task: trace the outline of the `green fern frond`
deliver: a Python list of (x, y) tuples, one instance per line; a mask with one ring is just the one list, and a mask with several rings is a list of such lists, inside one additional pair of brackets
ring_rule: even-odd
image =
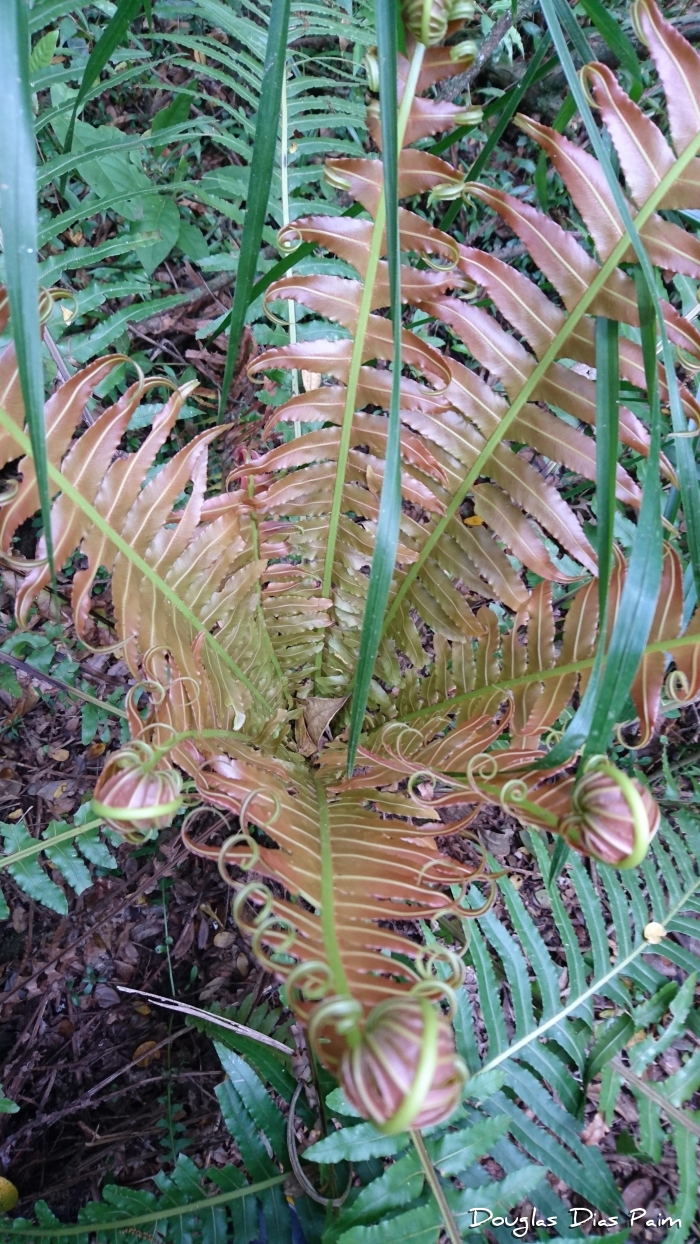
[[(599, 867), (606, 912), (582, 862), (573, 858), (560, 881), (545, 885), (558, 938), (545, 941), (509, 878), (499, 883), (505, 906), (504, 920), (491, 913), (475, 922), (467, 955), (475, 973), (487, 1045), (485, 1057), (479, 1056), (472, 1014), (464, 1004), (457, 1015), (458, 1046), (472, 1071), (470, 1097), (479, 1102), (482, 1076), (488, 1095), (481, 1108), (493, 1118), (506, 1117), (509, 1134), (529, 1157), (538, 1160), (604, 1215), (621, 1213), (620, 1195), (598, 1148), (582, 1143), (584, 1088), (602, 1070), (601, 1109), (610, 1125), (617, 1092), (627, 1082), (640, 1104), (640, 1151), (656, 1161), (664, 1143), (675, 1145), (681, 1182), (676, 1205), (667, 1209), (677, 1217), (679, 1204), (685, 1206), (681, 1239), (686, 1239), (693, 1220), (686, 1210), (697, 1184), (692, 1161), (700, 1131), (696, 1112), (679, 1113), (700, 1084), (700, 1059), (695, 1051), (667, 1081), (642, 1081), (641, 1076), (688, 1023), (698, 1025), (692, 1007), (699, 962), (673, 934), (698, 935), (697, 913), (700, 885), (700, 821), (681, 812), (682, 837), (666, 822), (643, 867), (649, 887), (643, 894), (637, 876)], [(648, 958), (659, 953), (688, 975), (684, 985), (670, 985)], [(549, 856), (542, 836), (531, 834), (530, 845), (544, 878), (549, 874)], [(582, 917), (575, 929), (562, 900), (561, 887), (573, 887), (574, 908)], [(563, 1215), (550, 1190), (537, 1195), (542, 1212)], [(639, 1035), (670, 1013), (670, 1021), (657, 1038)], [(618, 1018), (604, 1021), (596, 1013), (612, 1004)], [(566, 961), (566, 1002), (562, 996), (562, 961)], [(502, 1086), (492, 1093), (495, 1073), (502, 1077)], [(618, 1041), (606, 1024), (617, 1025)]]
[[(99, 821), (87, 819), (90, 809), (88, 804), (76, 817), (73, 827), (62, 821), (50, 821), (39, 842), (28, 833), (22, 822), (0, 822), (0, 831), (4, 844), (4, 858), (0, 854), (0, 872), (5, 868), (24, 894), (62, 915), (68, 914), (68, 902), (65, 891), (44, 871), (46, 864), (57, 870), (71, 890), (78, 896), (92, 886), (92, 877), (81, 855), (89, 862), (102, 868), (110, 869), (115, 867), (114, 858), (99, 834)], [(10, 913), (0, 890), (0, 919), (8, 919)]]

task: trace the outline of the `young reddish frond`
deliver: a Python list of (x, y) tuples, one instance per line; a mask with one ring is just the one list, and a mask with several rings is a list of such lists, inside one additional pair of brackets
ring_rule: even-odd
[[(47, 445), (56, 488), (52, 533), (58, 564), (79, 549), (88, 563), (73, 576), (72, 601), (78, 634), (90, 640), (91, 591), (100, 566), (111, 573), (117, 641), (138, 684), (128, 704), (132, 744), (110, 759), (95, 794), (115, 824), (132, 836), (154, 831), (175, 815), (183, 772), (205, 807), (219, 808), (230, 825), (229, 837), (183, 831), (190, 850), (216, 863), (235, 891), (234, 915), (308, 1030), (319, 1059), (339, 1077), (354, 1106), (389, 1130), (440, 1121), (453, 1108), (463, 1079), (446, 1016), (460, 981), (460, 962), (450, 950), (428, 955), (401, 926), (449, 912), (468, 918), (493, 887), (468, 827), (481, 808), (497, 805), (527, 825), (543, 826), (608, 864), (638, 863), (656, 828), (659, 812), (648, 792), (599, 756), (579, 775), (546, 759), (571, 699), (585, 691), (600, 635), (596, 555), (575, 507), (553, 482), (561, 468), (594, 482), (596, 446), (595, 329), (596, 314), (636, 327), (640, 316), (618, 211), (593, 157), (542, 124), (520, 118), (521, 128), (552, 156), (590, 233), (590, 246), (519, 199), (465, 178), (443, 160), (406, 146), (398, 162), (400, 198), (475, 196), (515, 231), (559, 297), (550, 299), (533, 280), (480, 250), (463, 246), (405, 207), (400, 212), (403, 299), (430, 330), (403, 328), (400, 395), (402, 515), (393, 584), (356, 769), (348, 778), (346, 729), (384, 473), (393, 347), (382, 221), (382, 163), (378, 158), (328, 160), (328, 180), (363, 206), (371, 220), (309, 215), (281, 231), (284, 249), (311, 241), (352, 266), (355, 277), (290, 275), (270, 286), (265, 301), (291, 300), (350, 334), (274, 347), (256, 357), (249, 370), (300, 369), (324, 379), (275, 410), (269, 424), (323, 424), (233, 470), (227, 492), (207, 496), (207, 455), (216, 431), (202, 432), (144, 484), (189, 389), (174, 392), (136, 452), (119, 453), (121, 437), (148, 384), (142, 377), (80, 434), (84, 404), (122, 358), (100, 359), (70, 379), (46, 402)], [(605, 66), (586, 66), (586, 84), (617, 149), (630, 200), (652, 259), (670, 273), (700, 274), (697, 239), (658, 215), (664, 208), (700, 207), (698, 160), (688, 155), (700, 132), (700, 59), (648, 0), (638, 0), (633, 12), (668, 94), (672, 145), (627, 97)], [(631, 689), (641, 744), (649, 740), (658, 717), (668, 653), (675, 663), (665, 689), (680, 704), (700, 695), (700, 612), (682, 637), (682, 564), (669, 543), (650, 641)], [(16, 607), (22, 625), (48, 580), (40, 542), (36, 561), (22, 561), (12, 543), (20, 525), (39, 508), (32, 462), (25, 456), (0, 516), (0, 548), (24, 576)], [(0, 465), (16, 460), (27, 441), (12, 346), (0, 356)], [(461, 68), (441, 42), (453, 6), (433, 5), (440, 22), (424, 27), (431, 6), (410, 3), (410, 30), (431, 42), (418, 77), (419, 92)], [(426, 97), (414, 100), (404, 142), (451, 127), (455, 109)], [(667, 335), (689, 355), (700, 359), (700, 332), (664, 301)], [(635, 456), (649, 455), (649, 432), (635, 410), (620, 408), (620, 440)], [(620, 336), (620, 376), (644, 391), (644, 355), (634, 340)], [(633, 471), (617, 466), (616, 495), (634, 514), (641, 496)], [(608, 628), (614, 623), (628, 567), (618, 550), (610, 587)], [(700, 405), (687, 387), (680, 389), (685, 414), (700, 425)], [(473, 857), (443, 849), (444, 837), (465, 837)], [(408, 88), (408, 64), (400, 62), (399, 96)], [(660, 401), (668, 399), (667, 377), (659, 363)], [(662, 476), (675, 483), (674, 466), (661, 458)], [(146, 724), (138, 700), (151, 691)]]

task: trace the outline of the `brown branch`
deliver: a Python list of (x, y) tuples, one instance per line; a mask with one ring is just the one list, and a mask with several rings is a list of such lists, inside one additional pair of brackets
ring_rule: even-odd
[(235, 273), (225, 272), (213, 277), (208, 283), (204, 283), (183, 292), (183, 302), (176, 308), (163, 312), (158, 312), (136, 324), (127, 326), (134, 331), (150, 333), (162, 331), (163, 318), (177, 312), (178, 316), (200, 301), (209, 300), (218, 291), (234, 283)]
[(508, 13), (499, 18), (480, 46), (476, 60), (465, 72), (443, 82), (437, 89), (437, 98), (444, 100), (453, 100), (468, 91), (473, 82), (499, 47), (512, 26), (517, 26), (531, 11), (534, 6), (534, 0), (525, 0), (518, 7), (515, 17)]

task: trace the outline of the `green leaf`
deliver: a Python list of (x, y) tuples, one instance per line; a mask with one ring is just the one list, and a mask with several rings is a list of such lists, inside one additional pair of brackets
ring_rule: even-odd
[(379, 1132), (371, 1123), (367, 1122), (354, 1126), (348, 1126), (329, 1135), (304, 1151), (304, 1160), (332, 1164), (346, 1160), (357, 1162), (374, 1157), (392, 1156), (405, 1150), (409, 1143), (409, 1136), (405, 1133), (389, 1136)]
[(678, 1162), (678, 1195), (670, 1211), (671, 1217), (680, 1219), (680, 1226), (673, 1226), (669, 1239), (680, 1242), (688, 1238), (694, 1222), (698, 1204), (698, 1195), (700, 1187), (700, 1167), (697, 1138), (679, 1125), (673, 1127), (673, 1136)]
[[(567, 727), (562, 738), (548, 754), (547, 760), (555, 765), (563, 763), (585, 744), (588, 755), (591, 751), (590, 738), (598, 705), (605, 693), (603, 680), (610, 580), (612, 568), (619, 416), (619, 351), (617, 322), (597, 316), (596, 321), (596, 510), (598, 522), (597, 534), (599, 626), (595, 661), (587, 688), (577, 712)], [(591, 750), (602, 751), (607, 745), (603, 743)]]
[(143, 303), (124, 307), (102, 320), (95, 329), (84, 336), (71, 338), (71, 357), (81, 364), (104, 352), (129, 324), (134, 323), (178, 306), (187, 301), (186, 295), (174, 295), (165, 298), (153, 299)]
[[(543, 150), (538, 158), (534, 179), (535, 189), (539, 203), (543, 211), (549, 211), (549, 197), (547, 183), (548, 162), (546, 154)], [(576, 113), (576, 103), (572, 95), (568, 95), (564, 100), (557, 113), (552, 123), (552, 128), (559, 133), (564, 133), (566, 127)]]
[(612, 1126), (616, 1102), (623, 1082), (621, 1078), (609, 1064), (602, 1069), (598, 1109), (608, 1126)]
[(43, 35), (34, 46), (30, 55), (28, 65), (30, 76), (32, 77), (50, 65), (55, 54), (59, 35), (58, 30), (52, 30)]
[[(130, 25), (142, 8), (142, 0), (119, 0), (116, 11), (108, 23), (94, 47), (88, 59), (81, 84), (75, 100), (72, 114), (63, 148), (64, 154), (71, 150), (75, 125), (78, 112), (85, 99), (113, 54), (123, 41), (128, 32)], [(64, 192), (67, 171), (62, 178), (61, 193)]]
[[(12, 1221), (12, 1238), (27, 1239), (33, 1244), (42, 1239), (52, 1244), (69, 1239), (77, 1239), (80, 1244), (86, 1244), (87, 1234), (86, 1223), (99, 1223), (101, 1235), (111, 1232), (124, 1232), (130, 1240), (137, 1228), (149, 1226), (162, 1230), (162, 1223), (171, 1219), (183, 1219), (183, 1204), (159, 1205), (146, 1212), (111, 1218), (104, 1211), (116, 1206), (153, 1204), (154, 1199), (147, 1201), (148, 1194), (108, 1185), (104, 1190), (105, 1199), (109, 1198), (109, 1205), (92, 1202), (80, 1212), (81, 1225), (56, 1228), (40, 1229), (23, 1219)], [(210, 1214), (217, 1206), (232, 1204), (244, 1198), (263, 1195), (267, 1189), (281, 1184), (287, 1176), (283, 1174), (277, 1174), (255, 1184), (242, 1186), (238, 1183), (217, 1195), (189, 1201), (186, 1205), (187, 1215)], [(47, 1208), (41, 1216), (41, 1221), (58, 1222)], [(227, 1167), (225, 1171), (211, 1172), (212, 1178), (226, 1174), (232, 1169)], [(39, 1218), (42, 1203), (37, 1201), (33, 1207)], [(176, 1237), (184, 1244), (186, 1236), (180, 1235)]]
[(264, 1143), (254, 1122), (245, 1107), (239, 1095), (228, 1078), (215, 1088), (225, 1125), (238, 1146), (244, 1165), (255, 1180), (265, 1179), (275, 1169)]
[(44, 389), (39, 311), (36, 164), (36, 153), (29, 76), (29, 36), (27, 24), (28, 9), (24, 2), (0, 3), (0, 79), (2, 83), (3, 114), (0, 126), (0, 224), (2, 228), (6, 280), (21, 389), (33, 455), (48, 559), (53, 579), (53, 548), (50, 522), (51, 506), (44, 424)]
[(438, 1140), (427, 1140), (426, 1146), (432, 1162), (443, 1176), (458, 1175), (462, 1173), (478, 1159), (488, 1153), (496, 1141), (507, 1132), (507, 1119), (501, 1115), (485, 1119), (458, 1132), (449, 1133)]
[[(674, 432), (687, 432), (687, 421), (683, 412), (675, 369), (675, 355), (669, 341), (652, 266), (630, 212), (629, 203), (622, 191), (612, 166), (608, 150), (597, 128), (587, 99), (562, 33), (555, 9), (558, 8), (572, 36), (583, 37), (571, 11), (562, 0), (541, 0), (542, 9), (570, 88), (582, 118), (595, 155), (603, 169), (608, 186), (641, 269), (641, 275), (654, 308), (669, 393), (669, 401)], [(700, 598), (700, 490), (695, 463), (695, 452), (692, 442), (686, 437), (676, 438), (676, 455), (689, 550), (696, 590)], [(583, 60), (595, 59), (588, 55), (588, 45), (584, 39)], [(652, 446), (654, 433), (654, 405), (652, 401)], [(651, 403), (652, 385), (648, 375), (647, 386)], [(650, 449), (649, 468), (656, 461)], [(647, 478), (655, 472), (648, 469)], [(648, 357), (645, 352), (645, 369)], [(617, 617), (622, 615), (622, 606)]]
[(283, 1164), (288, 1164), (288, 1159), (284, 1116), (272, 1100), (265, 1087), (251, 1067), (235, 1052), (219, 1042), (215, 1042), (215, 1048), (220, 1061), (232, 1084), (248, 1112), (261, 1132), (267, 1137), (278, 1160)]
[[(462, 1231), (483, 1225), (487, 1225), (491, 1218), (504, 1215), (515, 1205), (531, 1195), (544, 1180), (545, 1168), (532, 1164), (527, 1164), (508, 1175), (502, 1181), (474, 1188), (468, 1188), (458, 1191), (450, 1186), (446, 1191), (447, 1200)], [(477, 1206), (480, 1212), (475, 1217)]]
[(177, 245), (189, 259), (196, 262), (208, 256), (208, 246), (205, 238), (197, 226), (181, 219), (177, 239)]
[(22, 693), (22, 689), (16, 677), (14, 670), (7, 664), (2, 663), (0, 659), (0, 688), (8, 692), (12, 697), (19, 698)]
[[(535, 53), (529, 58), (527, 68), (520, 82), (499, 99), (491, 102), (484, 110), (484, 121), (497, 114), (498, 119), (482, 149), (469, 170), (468, 180), (476, 180), (485, 168), (526, 93), (531, 87), (556, 66), (556, 59), (552, 58), (543, 65), (543, 58), (551, 43), (550, 37), (546, 33), (541, 40)], [(439, 155), (467, 134), (473, 127), (464, 126), (446, 135), (428, 149), (431, 154)], [(461, 207), (461, 201), (457, 198), (448, 208), (439, 224), (441, 230), (448, 233)]]
[[(175, 95), (171, 103), (156, 113), (151, 122), (151, 132), (154, 134), (173, 125), (179, 125), (188, 119), (195, 96), (194, 91), (184, 90)], [(164, 150), (164, 146), (154, 146), (154, 155), (158, 158)]]
[(622, 1050), (635, 1033), (635, 1026), (631, 1016), (626, 1013), (606, 1021), (589, 1054), (585, 1071), (585, 1079), (587, 1083), (594, 1079), (620, 1050)]
[[(617, 722), (621, 721), (621, 715), (651, 630), (661, 581), (663, 554), (661, 515), (661, 484), (659, 472), (661, 421), (657, 379), (656, 338), (654, 331), (654, 312), (645, 281), (639, 273), (637, 287), (646, 378), (651, 412), (651, 436), (641, 504), (633, 548), (605, 662), (605, 676), (599, 689), (583, 755), (591, 755), (606, 751)], [(605, 636), (604, 625), (600, 626), (599, 636)], [(599, 637), (599, 651), (603, 643)]]
[(19, 1112), (20, 1107), (13, 1101), (3, 1095), (2, 1085), (0, 1083), (0, 1114), (14, 1114)]
[[(45, 846), (45, 855), (54, 867), (59, 871), (66, 881), (77, 894), (81, 894), (92, 885), (92, 880), (89, 872), (82, 860), (78, 856), (72, 842), (64, 841)], [(41, 836), (49, 843), (58, 835), (63, 834), (72, 828), (65, 822), (57, 821), (51, 821)]]
[[(178, 208), (171, 198), (159, 195), (150, 195), (142, 201), (142, 211), (139, 221), (132, 227), (131, 235), (138, 247), (137, 256), (149, 277), (164, 260), (178, 241), (181, 222)], [(148, 236), (153, 234), (153, 241), (147, 242)]]
[[(78, 848), (88, 861), (96, 866), (106, 870), (111, 870), (117, 868), (117, 861), (101, 838), (99, 829), (96, 827), (81, 835), (77, 842)], [(89, 803), (84, 806), (87, 811), (91, 811)], [(78, 820), (76, 815), (76, 824)]]
[[(47, 875), (35, 857), (31, 857), (10, 865), (8, 870), (19, 886), (29, 897), (62, 915), (68, 914), (68, 906), (65, 894)], [(0, 832), (3, 836), (6, 854), (36, 847), (36, 840), (31, 837), (21, 823), (0, 822)]]
[(437, 1244), (440, 1233), (442, 1222), (437, 1206), (431, 1203), (417, 1207), (399, 1215), (385, 1219), (381, 1222), (371, 1225), (358, 1225), (343, 1233), (338, 1240), (338, 1244), (396, 1244), (400, 1241), (404, 1244)]
[(343, 1220), (364, 1219), (382, 1220), (389, 1211), (398, 1209), (416, 1199), (422, 1192), (425, 1177), (416, 1151), (411, 1151), (388, 1166), (382, 1175), (363, 1188), (343, 1215)]
[(251, 163), (256, 175), (250, 182), (244, 223), (240, 245), (240, 256), (231, 314), (225, 367), (220, 399), (219, 418), (223, 421), (246, 312), (249, 304), (258, 261), (270, 190), (279, 123), (283, 79), (286, 63), (286, 50), (291, 0), (271, 0), (268, 22), (268, 34), (259, 107)]
[(553, 886), (558, 879), (567, 863), (571, 852), (569, 845), (563, 837), (557, 837), (548, 874), (546, 874), (548, 887)]
[(331, 1113), (347, 1117), (361, 1118), (359, 1111), (347, 1101), (341, 1088), (335, 1088), (325, 1097), (325, 1103)]
[(469, 1078), (465, 1091), (466, 1096), (478, 1104), (483, 1103), (500, 1091), (505, 1081), (505, 1074), (501, 1068), (481, 1071)]

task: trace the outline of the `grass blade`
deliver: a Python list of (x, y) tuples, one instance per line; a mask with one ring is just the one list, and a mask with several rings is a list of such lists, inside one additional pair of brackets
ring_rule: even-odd
[[(547, 176), (549, 165), (546, 153), (542, 151), (538, 159), (534, 177), (534, 182), (539, 204), (544, 212), (549, 212), (549, 196), (547, 184)], [(558, 133), (563, 134), (568, 124), (576, 114), (576, 104), (572, 96), (568, 95), (559, 109), (552, 123), (552, 128)]]
[[(539, 78), (543, 59), (551, 41), (545, 33), (520, 82), (503, 100), (498, 100), (484, 110), (485, 118), (500, 109), (500, 115), (488, 139), (468, 173), (468, 180), (476, 180), (481, 174), (526, 93)], [(447, 135), (430, 148), (431, 154), (439, 154), (448, 147), (470, 127), (463, 128)], [(444, 231), (448, 232), (462, 205), (462, 199), (456, 199), (447, 210), (439, 226)], [(542, 70), (542, 75), (552, 66), (549, 60)]]
[(272, 0), (260, 99), (251, 164), (255, 174), (250, 180), (247, 204), (240, 244), (240, 256), (231, 314), (225, 367), (220, 397), (219, 418), (223, 419), (237, 355), (246, 311), (250, 303), (269, 198), (279, 126), (282, 89), (286, 63), (286, 50), (290, 11), (290, 0)]
[(590, 680), (578, 710), (561, 739), (548, 755), (548, 763), (563, 763), (586, 742), (590, 732), (601, 688), (607, 629), (609, 589), (612, 564), (619, 415), (619, 336), (617, 322), (598, 317), (596, 322), (596, 491), (598, 534), (597, 546), (598, 560), (598, 600), (599, 606), (598, 645)]
[[(120, 0), (114, 13), (91, 52), (87, 62), (80, 87), (76, 97), (63, 149), (64, 154), (71, 150), (77, 115), (80, 108), (112, 55), (122, 42), (127, 34), (130, 25), (141, 9), (143, 0)], [(60, 190), (63, 195), (67, 173), (62, 178)]]
[(398, 207), (397, 43), (397, 0), (376, 0), (376, 23), (378, 47), (383, 174), (386, 203), (386, 240), (390, 282), (390, 304), (393, 340), (393, 369), (386, 456), (375, 545), (362, 627), (355, 686), (353, 694), (348, 749), (348, 773), (352, 772), (366, 707), (368, 694), (382, 631), (382, 626), (396, 558), (401, 512), (400, 412), (401, 354), (401, 287)]
[[(555, 11), (556, 0), (541, 0), (541, 6), (570, 88), (584, 122), (594, 152), (600, 163), (638, 261), (638, 294), (647, 386), (651, 415), (651, 442), (636, 538), (608, 655), (608, 677), (596, 679), (605, 626), (601, 615), (596, 665), (582, 706), (555, 750), (555, 764), (568, 756), (586, 740), (586, 754), (605, 750), (618, 714), (624, 704), (645, 647), (653, 619), (660, 584), (662, 563), (661, 490), (658, 468), (661, 429), (656, 368), (654, 317), (660, 333), (672, 412), (676, 403), (684, 431), (685, 425), (671, 351), (656, 288), (653, 268), (634, 224), (602, 138), (596, 126)], [(694, 471), (694, 489), (686, 482), (685, 495), (689, 499), (688, 533), (691, 556), (695, 570), (691, 532), (695, 492), (700, 520), (700, 494)]]
[[(613, 170), (606, 145), (596, 126), (584, 91), (575, 69), (554, 9), (554, 0), (541, 0), (541, 6), (572, 93), (586, 128), (594, 154), (603, 168), (608, 185), (637, 258), (655, 311), (668, 387), (673, 429), (675, 433), (688, 433), (687, 421), (682, 408), (675, 368), (675, 356), (669, 341), (657, 290), (654, 271), (629, 210), (629, 206)], [(700, 486), (698, 482), (693, 443), (686, 435), (676, 439), (678, 474), (690, 556), (696, 589), (700, 598)]]
[(657, 378), (654, 312), (643, 277), (638, 273), (638, 296), (646, 377), (651, 410), (651, 439), (641, 505), (633, 549), (606, 660), (606, 675), (598, 699), (584, 754), (595, 754), (607, 748), (614, 727), (620, 716), (647, 641), (653, 620), (661, 580), (663, 555), (661, 516), (661, 484), (658, 466), (660, 450), (661, 420)]
[(34, 462), (49, 564), (54, 575), (50, 517), (51, 507), (44, 425), (44, 391), (39, 310), (36, 168), (35, 144), (29, 75), (29, 39), (26, 4), (17, 1), (0, 5), (0, 77), (3, 83), (3, 115), (0, 127), (0, 222), (2, 226), (6, 279), (21, 388)]
[(637, 88), (641, 89), (643, 85), (641, 66), (633, 44), (620, 26), (617, 20), (599, 0), (580, 0), (581, 6), (592, 23), (620, 63), (631, 75)]
[[(575, 15), (569, 5), (568, 0), (551, 0), (550, 10), (558, 21), (560, 33), (565, 31), (575, 51), (584, 64), (595, 61), (596, 57), (589, 43), (586, 35), (579, 25)], [(548, 17), (545, 17), (551, 34), (552, 28)], [(555, 37), (554, 41), (560, 56), (559, 46)]]

